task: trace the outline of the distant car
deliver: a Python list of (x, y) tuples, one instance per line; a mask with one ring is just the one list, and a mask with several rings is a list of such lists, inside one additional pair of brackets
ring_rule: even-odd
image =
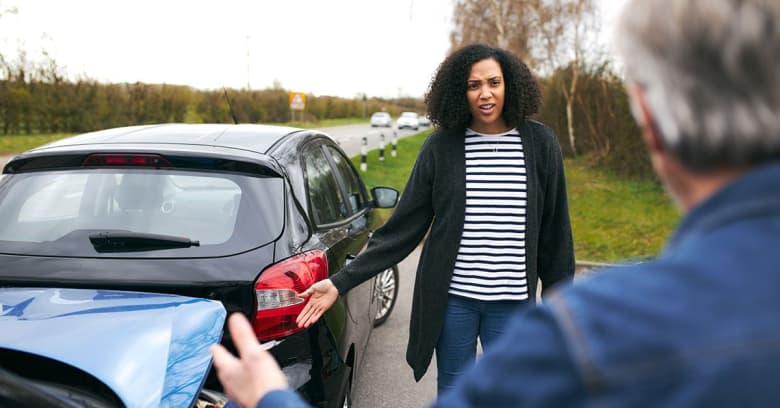
[(427, 115), (420, 115), (418, 119), (419, 125), (423, 127), (427, 127), (431, 125), (431, 122)]
[(385, 112), (376, 112), (372, 114), (370, 122), (372, 127), (392, 127), (392, 119), (389, 113)]
[(414, 112), (402, 112), (400, 116), (397, 121), (397, 127), (400, 131), (400, 129), (408, 128), (418, 130), (420, 125), (419, 120), (418, 114)]
[(349, 159), (333, 139), (321, 131), (264, 125), (166, 124), (111, 129), (70, 137), (20, 154), (4, 166), (0, 188), (0, 368), (12, 372), (14, 382), (42, 384), (72, 404), (50, 404), (26, 398), (42, 387), (20, 385), (10, 405), (3, 398), (4, 383), (0, 380), (0, 406), (69, 406), (93, 396), (108, 403), (81, 404), (77, 406), (190, 407), (223, 390), (210, 367), (208, 345), (220, 341), (234, 351), (229, 333), (222, 333), (224, 316), (238, 311), (248, 317), (258, 338), (278, 361), (291, 386), (315, 407), (348, 407), (352, 382), (356, 378), (372, 328), (388, 318), (397, 297), (398, 268), (394, 266), (345, 294), (316, 324), (304, 329), (294, 322), (307, 301), (296, 294), (336, 272), (364, 249), (371, 233), (384, 222), (377, 208), (393, 208), (399, 192), (389, 187), (367, 188)]

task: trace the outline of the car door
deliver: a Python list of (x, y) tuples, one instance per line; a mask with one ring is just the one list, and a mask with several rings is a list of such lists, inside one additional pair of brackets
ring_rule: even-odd
[[(364, 249), (368, 236), (368, 218), (369, 210), (364, 189), (359, 184), (356, 191), (351, 181), (345, 181), (342, 168), (345, 157), (327, 138), (316, 138), (303, 146), (301, 159), (304, 169), (310, 213), (314, 226), (316, 238), (327, 251), (329, 273), (333, 274), (339, 271)], [(342, 299), (352, 325), (344, 328), (348, 331), (346, 335), (354, 344), (362, 346), (366, 343), (372, 324), (368, 314), (371, 308), (371, 297), (374, 287), (373, 279), (352, 289)], [(340, 307), (336, 305), (332, 309)]]
[[(328, 143), (325, 148), (334, 166), (335, 173), (345, 195), (347, 204), (353, 215), (349, 228), (350, 249), (351, 253), (359, 254), (364, 251), (371, 233), (371, 219), (373, 215), (372, 208), (369, 204), (365, 187), (351, 163), (340, 149)], [(365, 306), (359, 305), (360, 309), (365, 311), (369, 324), (373, 324), (373, 319), (376, 314), (377, 303), (375, 297), (375, 291), (376, 285), (372, 284), (375, 279), (371, 279), (371, 284), (368, 291)]]

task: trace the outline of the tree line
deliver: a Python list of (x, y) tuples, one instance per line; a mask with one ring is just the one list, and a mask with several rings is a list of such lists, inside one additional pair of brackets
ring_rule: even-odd
[[(604, 165), (625, 176), (648, 179), (654, 178), (631, 113), (623, 81), (608, 59), (601, 56), (594, 40), (600, 20), (594, 0), (457, 0), (454, 4), (453, 29), (450, 35), (451, 50), (473, 42), (493, 44), (514, 51), (536, 72), (543, 90), (543, 105), (537, 118), (552, 128), (558, 136), (565, 156), (571, 157), (582, 156), (594, 164)], [(200, 90), (180, 85), (135, 83), (107, 84), (84, 77), (69, 79), (55, 61), (30, 62), (22, 52), (17, 61), (9, 62), (0, 55), (0, 134), (10, 135), (40, 133), (76, 133), (118, 126), (167, 122), (210, 123), (231, 123), (235, 119), (241, 123), (285, 123), (294, 118), (288, 104), (288, 92), (278, 84), (263, 90), (237, 89)], [(365, 117), (375, 111), (389, 111), (393, 117), (406, 110), (424, 112), (422, 98), (389, 99), (357, 97), (351, 98), (307, 95), (304, 121)]]
[[(14, 63), (3, 61), (0, 56), (0, 133), (7, 135), (42, 133), (76, 133), (118, 126), (170, 122), (211, 123), (233, 123), (233, 114), (239, 123), (282, 123), (290, 121), (292, 116), (288, 101), (289, 92), (280, 86), (261, 90), (235, 89), (201, 90), (179, 85), (137, 83), (101, 83), (90, 78), (68, 79), (53, 59), (37, 65), (22, 58)], [(375, 98), (348, 98), (308, 95), (303, 120), (310, 121), (339, 118), (359, 118), (384, 109), (396, 117), (402, 110), (424, 111), (422, 101), (412, 98), (387, 99)]]

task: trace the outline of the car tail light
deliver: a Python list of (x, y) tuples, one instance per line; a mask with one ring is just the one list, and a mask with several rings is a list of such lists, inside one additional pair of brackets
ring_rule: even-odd
[(92, 154), (85, 159), (82, 163), (83, 167), (105, 166), (138, 167), (152, 167), (156, 168), (165, 167), (174, 167), (168, 160), (157, 154)]
[(253, 325), (258, 340), (265, 341), (287, 336), (303, 330), (296, 325), (296, 318), (306, 304), (307, 300), (296, 295), (307, 289), (314, 283), (328, 277), (327, 259), (324, 252), (318, 250), (291, 257), (266, 269), (255, 282), (256, 310)]

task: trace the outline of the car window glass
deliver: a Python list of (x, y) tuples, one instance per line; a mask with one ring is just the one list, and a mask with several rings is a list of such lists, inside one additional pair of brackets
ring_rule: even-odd
[(100, 169), (19, 174), (0, 183), (0, 239), (20, 253), (50, 254), (95, 255), (87, 235), (95, 232), (116, 231), (177, 236), (199, 241), (200, 247), (181, 250), (196, 256), (220, 255), (236, 251), (245, 251), (271, 241), (280, 233), (283, 223), (284, 183), (278, 178), (260, 178), (218, 173), (208, 174), (193, 172), (167, 172), (120, 169)]
[(144, 233), (183, 236), (198, 240), (205, 246), (226, 242), (233, 232), (242, 191), (235, 182), (223, 178), (194, 175), (158, 175), (147, 173), (64, 173), (29, 177), (26, 183), (15, 185), (17, 189), (29, 189), (30, 193), (20, 204), (15, 221), (18, 227), (15, 232), (16, 239), (36, 242), (55, 240), (77, 229), (122, 230)]
[(307, 184), (312, 215), (316, 224), (327, 224), (336, 222), (345, 218), (349, 215), (348, 209), (342, 198), (337, 181), (330, 165), (319, 144), (306, 150), (305, 157), (306, 180)]
[(339, 177), (343, 179), (347, 191), (347, 195), (350, 207), (353, 213), (359, 211), (366, 206), (362, 188), (353, 167), (343, 155), (331, 146), (327, 146), (336, 165)]
[(65, 220), (74, 218), (78, 216), (82, 197), (87, 178), (87, 174), (71, 175), (61, 175), (54, 177), (47, 183), (42, 185), (40, 189), (31, 194), (20, 208), (17, 219), (21, 223), (26, 223), (42, 221)]

